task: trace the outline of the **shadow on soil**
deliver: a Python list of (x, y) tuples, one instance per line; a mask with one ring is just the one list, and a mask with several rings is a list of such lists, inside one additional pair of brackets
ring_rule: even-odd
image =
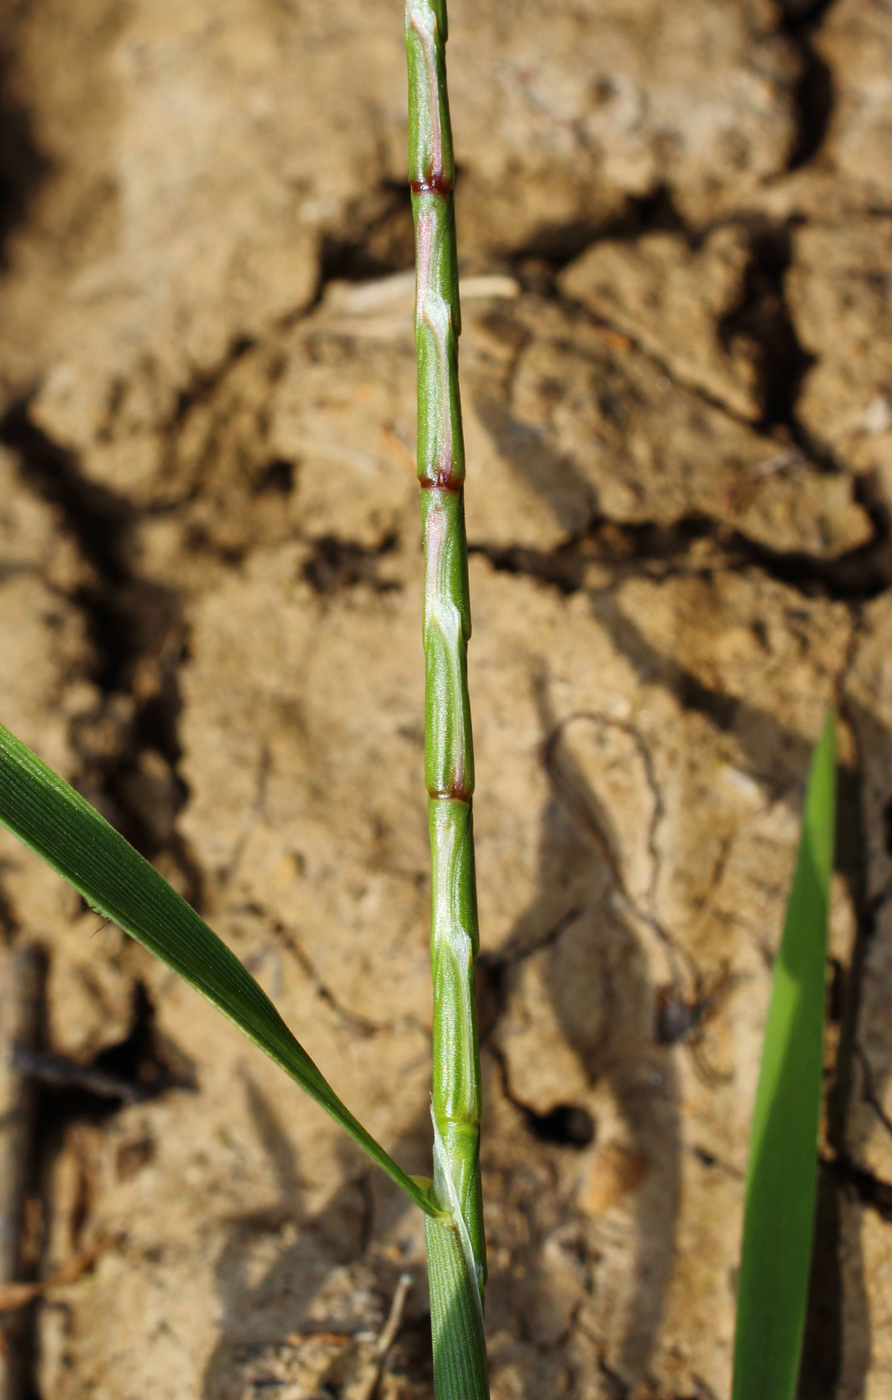
[[(538, 895), (516, 925), (500, 959), (483, 960), (483, 976), (491, 978), (496, 962), (503, 1003), (515, 989), (524, 959), (534, 952), (544, 959), (544, 979), (561, 1027), (590, 1085), (607, 1084), (622, 1121), (628, 1160), (644, 1164), (644, 1182), (628, 1198), (633, 1219), (629, 1231), (611, 1244), (625, 1253), (629, 1283), (617, 1303), (623, 1320), (610, 1352), (608, 1380), (623, 1395), (645, 1376), (657, 1338), (673, 1263), (680, 1192), (679, 1092), (672, 1052), (654, 1042), (656, 991), (650, 980), (639, 933), (612, 895), (612, 874), (575, 811), (570, 811), (556, 788), (541, 816)], [(540, 1118), (519, 1102), (536, 1137), (578, 1147), (587, 1145), (597, 1129), (581, 1105), (566, 1105)], [(561, 754), (562, 782), (575, 790), (574, 808), (587, 804), (603, 830), (606, 820), (599, 800), (568, 749)], [(520, 1261), (530, 1277), (525, 1292), (547, 1306), (547, 1284), (536, 1261), (542, 1242), (534, 1240), (529, 1256)], [(543, 682), (538, 695), (544, 741), (558, 727)], [(595, 1227), (588, 1221), (583, 1228), (589, 1275), (595, 1271), (600, 1250)], [(508, 1280), (495, 1277), (489, 1290), (493, 1311), (508, 1310)]]
[[(322, 1374), (313, 1378), (325, 1393), (340, 1394), (345, 1349), (356, 1333), (368, 1329), (368, 1287), (382, 1300), (384, 1314), (401, 1272), (411, 1273), (413, 1306), (401, 1329), (401, 1343), (412, 1352), (412, 1373), (425, 1379), (425, 1343), (429, 1352), (429, 1319), (415, 1300), (427, 1298), (423, 1271), (368, 1254), (373, 1221), (376, 1235), (392, 1227), (413, 1208), (389, 1182), (374, 1180), (358, 1149), (344, 1145), (341, 1184), (321, 1211), (307, 1214), (303, 1204), (307, 1188), (293, 1144), (274, 1108), (253, 1080), (245, 1075), (244, 1088), (253, 1122), (279, 1186), (279, 1201), (262, 1212), (234, 1218), (215, 1269), (222, 1314), (218, 1341), (205, 1369), (202, 1400), (238, 1400), (281, 1384), (269, 1370), (291, 1336), (299, 1346), (330, 1345), (332, 1354), (322, 1360)], [(428, 1171), (430, 1120), (426, 1109), (390, 1150), (410, 1170)], [(319, 1303), (337, 1271), (349, 1271), (344, 1287), (331, 1294), (332, 1316), (320, 1316)], [(259, 1245), (263, 1254), (273, 1253), (276, 1262), (258, 1272), (250, 1266)]]
[(10, 234), (26, 217), (29, 197), (49, 168), (49, 164), (39, 151), (35, 143), (30, 116), (26, 109), (9, 95), (10, 48), (13, 41), (7, 20), (7, 32), (0, 41), (0, 269), (7, 265), (6, 245)]

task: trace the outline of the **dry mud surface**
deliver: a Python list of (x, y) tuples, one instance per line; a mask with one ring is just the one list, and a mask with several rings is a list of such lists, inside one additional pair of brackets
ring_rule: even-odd
[[(892, 1400), (892, 367), (892, 6), (888, 0), (515, 0), (452, 0), (451, 77), (458, 156), (473, 603), (472, 689), (477, 749), (489, 1330), (495, 1400), (720, 1400), (728, 1394), (743, 1174), (769, 974), (791, 872), (807, 760), (829, 700), (840, 701), (843, 763), (817, 1243), (803, 1385), (809, 1400)], [(405, 99), (400, 0), (7, 0), (2, 9), (0, 452), (0, 718), (78, 785), (202, 911), (258, 977), (360, 1118), (415, 1172), (429, 1166), (428, 880), (424, 799), (410, 217), (404, 185)], [(426, 1399), (431, 1393), (421, 1223), (319, 1111), (224, 1022), (7, 837), (0, 837), (0, 938), (46, 952), (44, 1049), (68, 1061), (67, 1083), (40, 1086), (20, 1277), (44, 1277), (84, 1255), (80, 1277), (48, 1288), (15, 1334), (26, 1369), (22, 1400)], [(376, 1344), (402, 1274), (412, 1278), (394, 1344), (378, 1373)], [(88, 1069), (114, 1075), (120, 1090), (102, 1095)]]

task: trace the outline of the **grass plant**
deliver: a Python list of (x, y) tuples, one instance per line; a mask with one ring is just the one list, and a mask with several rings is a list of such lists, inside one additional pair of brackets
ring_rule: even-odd
[[(418, 360), (418, 460), (424, 545), (425, 761), (432, 866), (433, 1082), (433, 1180), (414, 1177), (403, 1170), (346, 1107), (253, 978), (202, 919), (82, 797), (0, 725), (0, 821), (80, 892), (91, 907), (129, 933), (207, 998), (330, 1114), (425, 1214), (437, 1400), (486, 1400), (488, 1389), (483, 1319), (486, 1268), (479, 1168), (480, 1076), (474, 1001), (474, 962), (478, 944), (472, 816), (474, 772), (466, 664), (470, 619), (463, 497), (464, 464), (457, 356), (460, 322), (453, 194), (454, 170), (444, 54), (447, 31), (446, 0), (407, 0), (405, 22), (410, 98), (409, 172), (416, 234), (417, 284), (415, 325)], [(828, 887), (833, 845), (834, 731), (831, 716), (817, 750), (806, 802), (802, 843), (774, 982), (755, 1117), (747, 1194), (733, 1400), (791, 1400), (800, 1351), (811, 1242), (820, 1086)]]
[(486, 1272), (479, 1166), (480, 1083), (473, 966), (478, 943), (471, 799), (474, 777), (466, 656), (470, 625), (463, 495), (464, 465), (457, 357), (460, 324), (453, 196), (454, 172), (444, 53), (447, 28), (445, 0), (407, 0), (405, 17), (410, 99), (410, 181), (417, 249), (418, 461), (424, 542), (425, 762), (432, 866), (433, 1082), (433, 1181), (414, 1177), (403, 1170), (346, 1107), (253, 978), (204, 921), (82, 797), (0, 725), (0, 821), (78, 890), (95, 912), (119, 925), (207, 998), (329, 1113), (425, 1214), (437, 1400), (486, 1400), (488, 1390), (483, 1324), (483, 1290)]

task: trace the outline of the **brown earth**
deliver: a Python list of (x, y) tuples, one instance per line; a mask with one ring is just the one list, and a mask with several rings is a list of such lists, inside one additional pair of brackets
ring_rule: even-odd
[[(489, 1330), (495, 1400), (709, 1400), (728, 1395), (743, 1175), (770, 968), (790, 877), (807, 761), (829, 700), (840, 700), (843, 770), (818, 1229), (802, 1394), (813, 1400), (892, 1400), (892, 821), (892, 7), (887, 0), (515, 0), (452, 0), (450, 66), (458, 156), (473, 603), (472, 689), (477, 749)], [(358, 1115), (412, 1171), (427, 1170), (430, 1012), (411, 307), (411, 219), (404, 185), (405, 89), (399, 0), (34, 0), (2, 6), (0, 465), (0, 718), (89, 795), (201, 910), (254, 972)], [(131, 1103), (74, 1084), (41, 1088), (21, 1276), (43, 1277), (105, 1241), (94, 1263), (30, 1307), (24, 1338), (28, 1400), (422, 1399), (431, 1393), (420, 1220), (311, 1104), (228, 1025), (5, 836), (0, 837), (2, 938), (47, 951), (45, 1048), (139, 1088)], [(403, 1272), (412, 1279), (397, 1337), (376, 1383), (375, 1343)], [(656, 1011), (685, 1020), (691, 1031), (666, 1045)]]

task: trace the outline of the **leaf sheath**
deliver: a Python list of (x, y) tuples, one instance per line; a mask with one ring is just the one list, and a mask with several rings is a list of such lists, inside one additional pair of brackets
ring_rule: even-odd
[(425, 1222), (429, 1269), (436, 1400), (487, 1400), (489, 1394), (483, 1326), (476, 1280), (470, 1276), (466, 1257), (456, 1224), (449, 1219), (428, 1217)]

